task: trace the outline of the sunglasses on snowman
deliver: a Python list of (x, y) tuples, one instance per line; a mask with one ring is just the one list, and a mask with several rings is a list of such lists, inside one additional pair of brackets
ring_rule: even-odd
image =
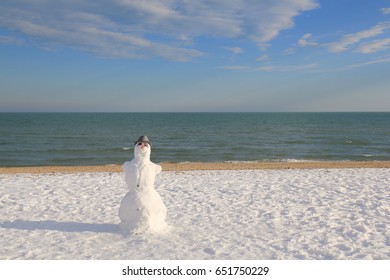
[(142, 144), (145, 144), (143, 145), (147, 147), (149, 144), (146, 142), (139, 142), (135, 145), (140, 146), (142, 146)]

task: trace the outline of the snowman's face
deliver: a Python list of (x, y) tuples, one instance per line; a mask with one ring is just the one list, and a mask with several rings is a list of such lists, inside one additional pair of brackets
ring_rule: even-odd
[(145, 142), (137, 142), (135, 145), (135, 154), (150, 154), (151, 150), (151, 148), (149, 144)]

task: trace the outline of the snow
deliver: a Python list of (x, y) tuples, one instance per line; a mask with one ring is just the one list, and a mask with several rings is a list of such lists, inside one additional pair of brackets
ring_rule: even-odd
[(121, 200), (128, 190), (122, 173), (57, 173), (35, 174), (0, 174), (0, 259), (113, 259), (272, 259), (390, 259), (390, 169), (337, 169), (251, 170), (162, 172), (156, 178), (155, 187), (167, 208), (168, 231), (162, 234), (151, 233), (124, 235), (120, 233), (118, 211)]

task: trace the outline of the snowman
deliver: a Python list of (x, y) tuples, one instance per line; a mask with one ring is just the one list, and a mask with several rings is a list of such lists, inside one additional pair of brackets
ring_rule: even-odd
[(136, 234), (147, 232), (160, 233), (166, 229), (165, 217), (166, 219), (166, 208), (160, 196), (154, 188), (155, 176), (162, 171), (161, 166), (150, 161), (151, 148), (151, 144), (147, 136), (140, 136), (135, 143), (134, 152), (134, 159), (126, 162), (122, 166), (125, 173), (125, 181), (129, 189), (127, 193), (121, 201), (119, 211), (119, 217), (121, 221), (119, 226), (122, 233), (127, 234), (131, 233)]

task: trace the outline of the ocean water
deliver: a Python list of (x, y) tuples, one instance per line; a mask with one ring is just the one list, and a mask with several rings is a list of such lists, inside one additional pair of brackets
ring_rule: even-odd
[(133, 157), (133, 142), (141, 135), (148, 135), (152, 143), (152, 162), (215, 162), (238, 161), (308, 161), (312, 160), (327, 161), (379, 161), (390, 160), (390, 113), (0, 113), (0, 166), (73, 165), (93, 165), (120, 164)]

